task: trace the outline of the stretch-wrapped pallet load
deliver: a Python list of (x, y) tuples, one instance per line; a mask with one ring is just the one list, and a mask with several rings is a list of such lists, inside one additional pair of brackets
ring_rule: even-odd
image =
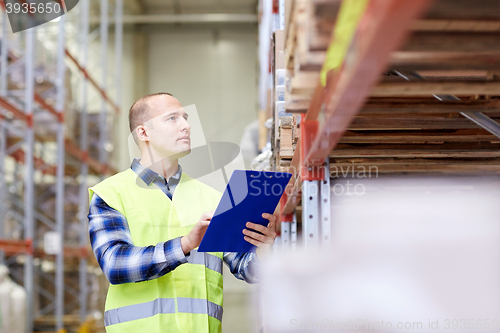
[(27, 313), (26, 309), (27, 303), (27, 298), (25, 290), (10, 279), (8, 268), (4, 265), (0, 265), (0, 333), (25, 333), (26, 329)]

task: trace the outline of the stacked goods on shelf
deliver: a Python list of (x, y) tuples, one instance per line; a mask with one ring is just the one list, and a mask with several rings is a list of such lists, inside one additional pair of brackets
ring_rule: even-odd
[(500, 14), (493, 9), (500, 6), (500, 1), (476, 1), (472, 7), (472, 2), (435, 0), (422, 17), (413, 24), (408, 39), (387, 57), (387, 65), (362, 105), (330, 156), (332, 162), (341, 167), (354, 164), (360, 167), (376, 166), (378, 174), (411, 173), (474, 173), (482, 171), (500, 171), (498, 137), (487, 131), (484, 123), (469, 120), (469, 116), (476, 117), (478, 111), (489, 117), (488, 122), (498, 122), (499, 90), (495, 72), (499, 65), (497, 38), (500, 24)]
[(287, 88), (285, 96), (286, 101), (285, 106), (286, 112), (293, 113), (303, 113), (307, 111), (311, 102), (314, 91), (319, 82), (321, 69), (325, 60), (326, 52), (332, 37), (332, 33), (342, 1), (340, 0), (323, 1), (317, 0), (313, 1), (301, 0), (296, 0), (291, 11), (291, 16), (286, 34), (285, 53), (285, 66), (287, 70)]
[[(91, 267), (88, 271), (89, 298), (88, 319), (95, 322), (94, 324), (96, 330), (100, 332), (104, 332), (102, 316), (104, 309), (105, 299), (109, 285), (109, 283), (98, 267)], [(67, 267), (65, 273), (65, 299), (64, 301), (66, 309), (63, 319), (65, 328), (70, 332), (77, 332), (80, 326), (82, 325), (78, 307), (79, 272), (71, 267)], [(54, 267), (53, 262), (45, 261), (38, 269), (37, 280), (37, 284), (47, 292), (54, 295), (55, 290), (54, 283), (43, 276), (50, 277), (54, 272)], [(53, 315), (40, 315), (35, 320), (35, 326), (38, 330), (49, 331), (54, 327), (56, 319)], [(41, 295), (36, 301), (36, 309), (38, 310), (50, 305), (51, 300)]]
[[(65, 195), (64, 206), (64, 211), (65, 229), (64, 240), (66, 245), (71, 246), (78, 247), (79, 239), (81, 233), (78, 216), (79, 200), (79, 185), (74, 185), (66, 184), (64, 190)], [(35, 211), (44, 218), (53, 221), (56, 219), (55, 213), (56, 207), (55, 188), (55, 184), (37, 184), (36, 189), (37, 194), (35, 202)], [(35, 239), (43, 248), (44, 234), (52, 229), (39, 220), (36, 230), (36, 235)]]
[[(87, 117), (88, 117), (88, 148), (89, 156), (97, 161), (99, 158), (99, 144), (100, 146), (99, 127), (100, 117), (99, 113), (89, 113)], [(74, 128), (75, 138), (75, 142), (78, 146), (80, 144), (81, 136), (81, 119), (77, 117)], [(105, 144), (105, 148), (107, 152), (109, 160), (113, 160), (113, 154), (114, 152), (112, 142), (109, 140), (113, 139), (108, 135), (108, 139)], [(108, 113), (107, 123), (109, 129), (112, 122), (113, 117), (112, 113)]]
[[(55, 290), (52, 275), (55, 269), (54, 256), (44, 252), (45, 235), (52, 230), (48, 225), (55, 219), (55, 186), (51, 184), (36, 184), (36, 206), (35, 210), (36, 232), (34, 242), (36, 260), (34, 262), (35, 268), (38, 273), (35, 275), (36, 283), (44, 292), (37, 295), (34, 301), (36, 313), (50, 305), (52, 299), (47, 297), (48, 294), (54, 294)], [(78, 252), (79, 239), (81, 232), (78, 217), (78, 186), (66, 184), (65, 189), (64, 215), (65, 219), (65, 231), (64, 240), (65, 246), (73, 248)], [(90, 296), (89, 313), (104, 313), (104, 296), (107, 290), (107, 280), (100, 270), (91, 250), (90, 243), (87, 248), (89, 271), (89, 284), (92, 290)], [(65, 304), (71, 305), (67, 312), (73, 313), (73, 319), (67, 322), (69, 326), (78, 324), (78, 298), (77, 291), (79, 287), (79, 256), (70, 256), (65, 259), (65, 288), (69, 291), (65, 292)], [(9, 204), (9, 212), (6, 217), (5, 230), (5, 235), (9, 235), (11, 239), (22, 240), (22, 234), (19, 225), (22, 214), (22, 191), (22, 187), (10, 186), (11, 189), (17, 189), (16, 193), (10, 193)], [(18, 255), (16, 260), (11, 266), (12, 273), (18, 283), (22, 283), (22, 266), (25, 258)], [(36, 323), (38, 328), (43, 328), (54, 324), (54, 317), (38, 316)]]
[[(280, 145), (279, 156), (282, 163), (284, 159), (292, 159), (294, 150), (293, 143), (293, 136), (294, 138), (293, 129), (293, 117), (289, 116), (280, 116), (279, 136), (280, 140)], [(280, 165), (283, 166), (283, 164)]]
[[(55, 93), (55, 73), (56, 69), (54, 65), (43, 64), (36, 68), (36, 77), (35, 93), (41, 97), (50, 106), (54, 107), (56, 98)], [(48, 111), (41, 108), (34, 116), (35, 128), (35, 134), (40, 138), (46, 138), (51, 141), (55, 141), (55, 135), (57, 128), (57, 123), (53, 114), (50, 114)], [(70, 69), (65, 70), (65, 101), (64, 124), (67, 129), (73, 128), (78, 114), (74, 107), (73, 94), (73, 87), (71, 84), (71, 79), (73, 75)], [(66, 138), (72, 141), (74, 140), (74, 131), (66, 130), (65, 133)]]
[[(334, 0), (310, 1), (295, 0), (286, 32), (285, 59), (287, 74), (285, 112), (302, 115), (299, 127), (308, 135), (306, 144), (299, 138), (295, 152), (290, 162), (282, 158), (279, 163), (292, 165), (291, 171), (307, 165), (320, 166), (326, 158), (331, 170), (376, 167), (376, 178), (380, 174), (436, 172), (442, 173), (465, 172), (500, 172), (499, 147), (500, 126), (498, 69), (500, 64), (498, 42), (500, 27), (499, 1), (453, 1), (445, 0), (410, 2), (368, 0), (364, 1), (338, 1)], [(302, 181), (299, 175), (289, 183), (294, 189), (283, 206), (286, 214), (291, 213), (299, 201)]]
[[(56, 96), (56, 89), (55, 85), (56, 77), (56, 65), (53, 63), (38, 63), (35, 68), (35, 84), (34, 88), (35, 96), (35, 112), (33, 118), (34, 123), (35, 135), (38, 141), (55, 141), (55, 136), (57, 125), (56, 115), (41, 104), (41, 102), (52, 108), (55, 108)], [(22, 109), (22, 102), (25, 86), (25, 70), (23, 62), (19, 61), (23, 55), (19, 52), (16, 52), (18, 40), (14, 39), (9, 39), (9, 47), (14, 49), (9, 51), (8, 63), (11, 69), (7, 76), (7, 87), (10, 97), (16, 99), (19, 104), (19, 108)], [(64, 124), (66, 128), (73, 128), (78, 114), (73, 106), (73, 87), (71, 83), (72, 72), (69, 68), (65, 72), (65, 101)], [(48, 52), (46, 44), (37, 39), (36, 48), (39, 53)], [(16, 121), (18, 132), (22, 134), (24, 125), (21, 121)], [(68, 139), (73, 140), (73, 131), (66, 131), (65, 135)], [(18, 140), (23, 135), (10, 135), (14, 140)]]
[(5, 184), (7, 192), (4, 198), (6, 199), (3, 205), (4, 210), (3, 231), (3, 237), (18, 240), (22, 239), (22, 230), (23, 212), (22, 207), (23, 203), (22, 190), (22, 175), (19, 168), (15, 168), (16, 172), (11, 175), (12, 178)]
[(24, 321), (19, 319), (26, 317), (27, 300), (26, 291), (20, 286), (11, 280), (9, 276), (9, 269), (4, 265), (0, 265), (0, 333), (26, 333), (26, 325)]
[(279, 42), (276, 43), (275, 62), (279, 67), (284, 80), (283, 99), (281, 113), (285, 117), (278, 116), (275, 129), (279, 134), (275, 147), (275, 160), (276, 170), (288, 171), (290, 167), (300, 133), (300, 113), (307, 111), (314, 91), (314, 87), (319, 83), (320, 71), (325, 58), (325, 52), (328, 46), (339, 9), (341, 1), (314, 1), (298, 0), (290, 3), (290, 14), (286, 31), (276, 31), (275, 39)]
[[(110, 156), (98, 156), (98, 146), (112, 150), (111, 141), (103, 145), (97, 141), (101, 134), (107, 132), (110, 126), (99, 126), (98, 119), (93, 119), (88, 135), (91, 146), (90, 150), (76, 138), (75, 126), (83, 126), (79, 119), (94, 108), (95, 98), (89, 98), (90, 93), (97, 91), (98, 99), (118, 113), (119, 107), (112, 102), (105, 85), (110, 78), (103, 74), (99, 83), (94, 79), (88, 53), (91, 41), (81, 36), (88, 34), (89, 17), (88, 2), (82, 2), (82, 10), (69, 13), (57, 23), (51, 23), (22, 34), (10, 34), (6, 13), (1, 14), (3, 28), (0, 60), (0, 151), (2, 158), (0, 169), (0, 193), (2, 201), (0, 208), (0, 262), (8, 265), (12, 279), (27, 290), (28, 300), (27, 315), (15, 318), (26, 324), (29, 331), (55, 331), (62, 331), (64, 326), (75, 333), (88, 315), (100, 320), (104, 312), (104, 297), (108, 284), (91, 252), (85, 220), (88, 201), (86, 190), (89, 180), (87, 173), (98, 175), (110, 174), (115, 171), (106, 165)], [(72, 56), (71, 45), (81, 50), (78, 60)], [(115, 52), (117, 67), (121, 64), (121, 51)], [(115, 39), (115, 50), (123, 43), (119, 37)], [(107, 59), (107, 48), (103, 48), (102, 59)], [(107, 29), (107, 23), (101, 23), (101, 33)], [(107, 46), (106, 38), (101, 38), (101, 46)], [(100, 61), (98, 65), (104, 69), (107, 63)], [(118, 75), (112, 79), (119, 82)], [(102, 5), (105, 1), (93, 2)]]
[(275, 140), (272, 140), (275, 153), (273, 160), (275, 164), (276, 170), (283, 170), (280, 168), (290, 166), (290, 161), (293, 156), (294, 148), (295, 143), (293, 139), (294, 135), (292, 126), (293, 118), (291, 113), (286, 112), (285, 107), (285, 102), (287, 78), (287, 72), (285, 68), (285, 52), (284, 48), (285, 38), (284, 30), (276, 30), (274, 34), (274, 60), (272, 63), (275, 69), (274, 92), (274, 109), (273, 116), (275, 132)]

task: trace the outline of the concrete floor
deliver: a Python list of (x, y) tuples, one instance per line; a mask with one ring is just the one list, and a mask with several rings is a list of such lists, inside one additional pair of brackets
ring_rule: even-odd
[(228, 333), (234, 332), (243, 333), (253, 333), (258, 332), (258, 320), (257, 309), (253, 302), (253, 292), (256, 291), (257, 285), (251, 285), (241, 280), (236, 279), (225, 264), (224, 267), (224, 309), (222, 325), (223, 332)]

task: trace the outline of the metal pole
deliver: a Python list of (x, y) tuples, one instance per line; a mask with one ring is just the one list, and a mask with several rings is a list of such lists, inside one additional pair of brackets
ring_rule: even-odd
[[(106, 91), (107, 85), (107, 60), (108, 38), (108, 0), (101, 0), (101, 23), (100, 27), (101, 47), (101, 65), (102, 70), (101, 87), (103, 91)], [(107, 155), (105, 147), (107, 139), (106, 130), (107, 126), (107, 104), (106, 100), (104, 96), (102, 96), (102, 102), (101, 111), (99, 117), (99, 161), (101, 164), (101, 166), (105, 165), (107, 161)]]
[(285, 0), (279, 0), (279, 29), (284, 30), (285, 28)]
[(302, 202), (303, 206), (302, 229), (303, 243), (304, 247), (308, 248), (316, 246), (319, 240), (319, 216), (320, 218), (318, 188), (319, 182), (315, 180), (303, 180)]
[(292, 251), (296, 250), (297, 242), (297, 215), (295, 210), (294, 209), (293, 216), (293, 220), (290, 224), (290, 235), (291, 233), (290, 239), (291, 249)]
[[(6, 130), (3, 118), (0, 122), (0, 238), (4, 238), (4, 223), (6, 212), (5, 202), (7, 198), (6, 197), (5, 169), (6, 145)], [(0, 96), (5, 98), (7, 93), (7, 67), (8, 63), (7, 61), (8, 45), (7, 16), (6, 12), (2, 10), (2, 38), (1, 43), (0, 66)], [(0, 250), (0, 263), (4, 263), (4, 251)]]
[[(287, 253), (290, 249), (291, 232), (291, 223), (293, 219), (293, 215), (291, 214), (282, 214), (281, 217), (281, 243), (282, 251)], [(286, 199), (287, 197), (288, 196), (283, 197)]]
[[(33, 244), (34, 230), (34, 167), (33, 158), (34, 140), (33, 119), (34, 97), (34, 39), (37, 28), (35, 27), (25, 32), (26, 49), (25, 56), (25, 77), (26, 81), (25, 88), (25, 113), (28, 118), (26, 127), (25, 150), (24, 190), (24, 237), (27, 242)], [(26, 256), (24, 268), (24, 284), (27, 294), (27, 332), (33, 332), (34, 310), (33, 302), (34, 298), (34, 280), (33, 253), (30, 251)]]
[(116, 95), (115, 102), (118, 107), (122, 106), (121, 105), (121, 98), (122, 86), (121, 82), (122, 76), (121, 74), (122, 70), (122, 64), (123, 42), (123, 0), (116, 0), (115, 17), (115, 83)]
[(329, 157), (327, 157), (325, 163), (325, 177), (323, 181), (320, 181), (321, 184), (320, 203), (319, 205), (321, 214), (321, 243), (324, 248), (329, 248), (331, 244), (331, 221), (330, 214), (331, 216), (330, 193), (331, 189), (330, 184)]
[[(81, 165), (81, 179), (79, 193), (79, 202), (80, 238), (80, 246), (82, 249), (87, 247), (87, 235), (88, 225), (86, 212), (88, 203), (87, 196), (88, 160), (84, 158)], [(80, 117), (80, 146), (81, 150), (84, 154), (88, 154), (88, 107), (87, 103), (88, 99), (88, 79), (83, 75), (81, 90), (81, 97), (82, 107)], [(83, 68), (87, 71), (88, 61), (88, 51), (89, 45), (88, 41), (89, 29), (89, 0), (81, 0), (81, 20), (82, 24), (81, 31), (81, 52), (83, 56), (82, 63)], [(82, 256), (80, 260), (79, 274), (80, 296), (80, 317), (82, 322), (86, 320), (87, 312), (87, 295), (88, 291), (87, 280), (87, 262), (86, 258)]]
[[(467, 118), (492, 134), (500, 138), (500, 124), (493, 119), (481, 112), (471, 111), (465, 112), (460, 112), (460, 114)], [(460, 101), (459, 97), (452, 95), (438, 95), (434, 94), (433, 96), (440, 101)], [(421, 81), (427, 81), (424, 77), (419, 74), (415, 72), (410, 73), (415, 77)], [(407, 76), (400, 72), (395, 70), (394, 73), (395, 73), (408, 81), (411, 81)]]
[(500, 124), (493, 119), (481, 112), (460, 112), (461, 114), (467, 118), (488, 131), (494, 135), (500, 138)]
[(281, 240), (282, 250), (285, 252), (289, 250), (290, 248), (290, 226), (291, 222), (285, 221), (287, 222), (281, 222)]
[[(5, 195), (6, 191), (5, 174), (5, 163), (6, 141), (6, 133), (5, 129), (4, 120), (0, 118), (0, 239), (4, 239), (4, 228), (5, 208), (4, 204), (6, 199)], [(4, 252), (3, 250), (0, 250), (0, 264), (3, 264), (5, 259)]]
[(280, 235), (276, 237), (275, 242), (273, 246), (273, 251), (275, 252), (279, 252), (282, 246), (281, 237)]
[(64, 255), (63, 251), (64, 237), (64, 187), (65, 165), (65, 152), (64, 139), (65, 135), (64, 122), (65, 94), (65, 15), (60, 17), (59, 26), (57, 48), (57, 69), (56, 90), (57, 94), (56, 99), (56, 110), (59, 115), (57, 130), (57, 163), (56, 186), (56, 228), (60, 241), (60, 248), (56, 256), (56, 278), (55, 282), (56, 292), (56, 297), (55, 301), (56, 305), (55, 311), (56, 317), (56, 331), (62, 330), (64, 326), (63, 324), (64, 308)]
[(0, 93), (2, 97), (6, 97), (7, 93), (7, 78), (8, 56), (8, 27), (7, 23), (8, 19), (6, 11), (2, 11), (2, 41), (1, 45), (0, 66), (1, 70), (0, 75), (1, 73), (0, 82)]

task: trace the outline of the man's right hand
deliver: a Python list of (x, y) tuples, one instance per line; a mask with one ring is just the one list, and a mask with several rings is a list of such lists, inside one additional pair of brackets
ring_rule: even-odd
[(181, 238), (181, 244), (184, 254), (186, 254), (200, 245), (201, 241), (214, 214), (215, 210), (211, 210), (213, 211), (206, 212), (202, 215), (199, 221), (197, 222), (189, 233)]

